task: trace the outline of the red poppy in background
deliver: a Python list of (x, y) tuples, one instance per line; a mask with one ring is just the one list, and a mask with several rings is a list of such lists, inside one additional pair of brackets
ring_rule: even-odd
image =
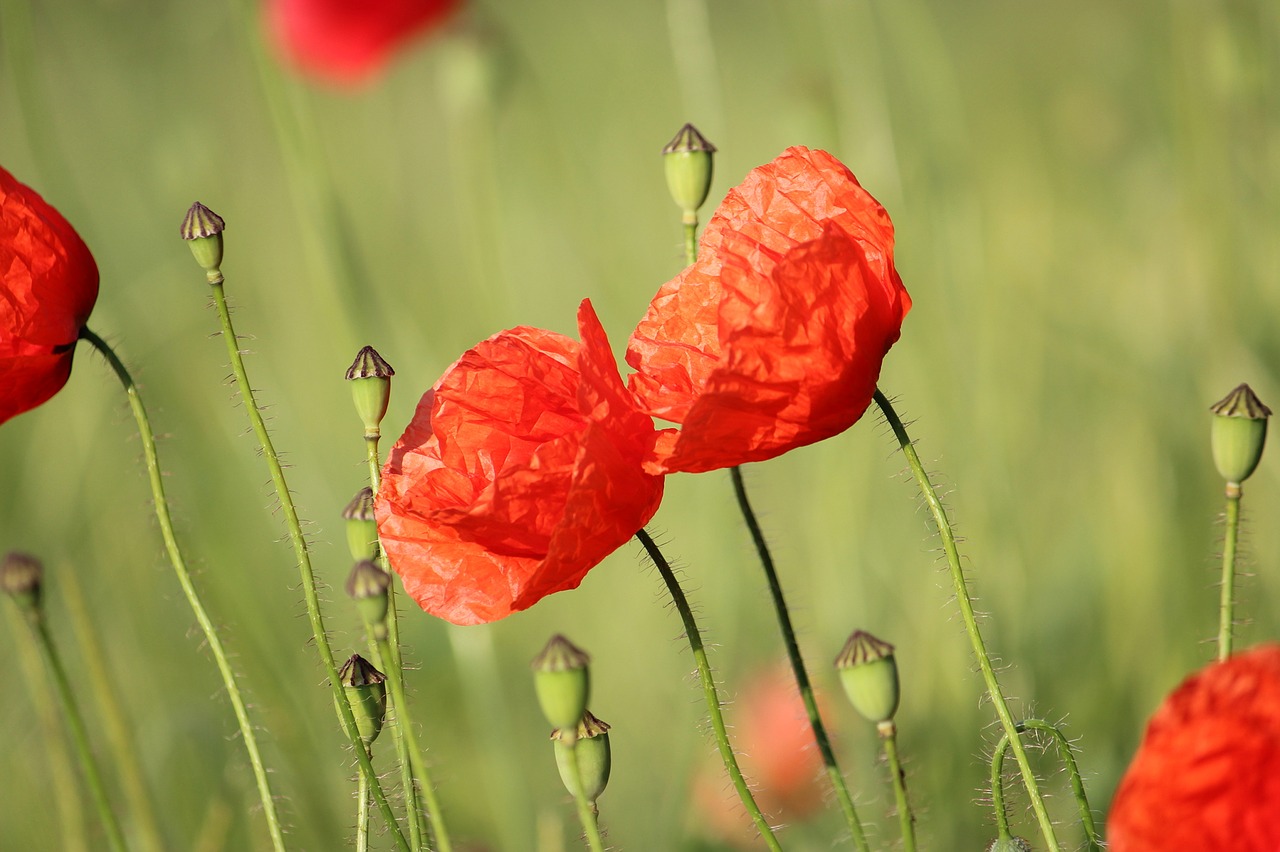
[(1166, 700), (1151, 719), (1138, 752), (1118, 788), (1108, 822), (1108, 848), (1114, 852), (1185, 852), (1202, 849), (1217, 852), (1275, 852), (1280, 849), (1280, 645), (1265, 645), (1212, 665), (1184, 681)]
[(376, 505), (379, 535), (391, 565), (402, 577), (407, 592), (425, 611), (460, 625), (490, 622), (533, 605), (548, 594), (577, 587), (590, 569), (635, 534), (656, 512), (662, 493), (662, 478), (645, 472), (642, 465), (656, 438), (652, 420), (638, 409), (622, 382), (605, 334), (589, 302), (583, 301), (578, 314), (581, 343), (552, 332), (525, 327), (502, 332), (465, 353), (424, 396), (408, 428), (390, 453)]
[(4, 169), (0, 167), (0, 423), (45, 402), (63, 387), (69, 377), (75, 343), (96, 301), (99, 281), (97, 266), (87, 246), (61, 214)]
[(399, 46), (439, 24), (460, 4), (460, 0), (269, 0), (266, 13), (273, 40), (286, 58), (304, 72), (333, 83), (352, 84), (361, 82), (377, 72)]
[(626, 361), (638, 371), (628, 382), (642, 404), (653, 415), (682, 425), (682, 430), (665, 430), (658, 444), (655, 470), (699, 472), (767, 459), (842, 432), (858, 420), (872, 399), (884, 355), (897, 339), (911, 301), (893, 265), (893, 227), (886, 212), (844, 165), (826, 152), (796, 147), (756, 170), (727, 195), (701, 237), (698, 261), (660, 289), (629, 341)]

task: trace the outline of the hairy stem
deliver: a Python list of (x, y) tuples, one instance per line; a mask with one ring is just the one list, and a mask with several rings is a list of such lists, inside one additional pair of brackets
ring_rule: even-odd
[(1218, 661), (1226, 660), (1231, 654), (1233, 646), (1235, 581), (1235, 569), (1240, 517), (1241, 486), (1237, 483), (1227, 483), (1226, 491), (1225, 537), (1223, 551), (1222, 575), (1220, 595), (1220, 622), (1218, 640)]

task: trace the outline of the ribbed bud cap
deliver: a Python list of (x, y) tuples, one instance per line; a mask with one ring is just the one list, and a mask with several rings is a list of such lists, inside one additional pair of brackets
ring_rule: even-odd
[(893, 646), (860, 629), (851, 635), (835, 662), (845, 693), (857, 711), (870, 721), (878, 723), (892, 719), (897, 710), (899, 699), (899, 681)]
[(210, 280), (220, 276), (219, 271), (223, 256), (223, 239), (222, 234), (225, 229), (225, 223), (222, 218), (199, 202), (195, 202), (188, 210), (181, 225), (181, 236), (186, 241), (197, 262), (206, 272)]
[(1240, 484), (1252, 474), (1260, 461), (1265, 444), (1268, 419), (1272, 412), (1256, 395), (1247, 384), (1241, 384), (1210, 408), (1214, 415), (1211, 427), (1211, 443), (1215, 466), (1222, 477), (1229, 483)]
[(386, 676), (358, 654), (353, 654), (343, 665), (339, 673), (339, 680), (348, 697), (360, 736), (367, 747), (378, 737), (382, 728), (386, 709)]
[(715, 146), (708, 142), (692, 124), (685, 124), (663, 149), (665, 174), (671, 196), (683, 212), (687, 223), (696, 223), (696, 212), (704, 203), (710, 190), (713, 174), (713, 155), (716, 150)]
[(352, 364), (346, 372), (345, 377), (351, 383), (353, 402), (365, 428), (365, 436), (374, 437), (380, 436), (380, 424), (388, 407), (391, 389), (391, 379), (395, 371), (372, 346), (365, 346), (360, 350)]
[(375, 499), (371, 488), (367, 486), (359, 491), (343, 510), (342, 515), (345, 522), (349, 550), (355, 561), (376, 559), (379, 547), (374, 505)]
[(577, 790), (573, 782), (569, 761), (575, 759), (578, 766), (584, 795), (588, 802), (594, 803), (606, 788), (611, 773), (611, 753), (608, 730), (612, 727), (584, 709), (580, 722), (571, 731), (558, 729), (552, 732), (551, 737), (553, 741), (557, 766), (563, 783), (570, 794), (576, 796)]
[(31, 555), (20, 552), (10, 552), (5, 556), (0, 568), (0, 590), (11, 596), (23, 611), (38, 611), (41, 601), (43, 570), (42, 561)]
[(534, 674), (534, 684), (539, 704), (546, 719), (555, 728), (572, 730), (583, 716), (588, 702), (590, 689), (589, 666), (590, 659), (586, 652), (574, 645), (562, 635), (556, 634), (531, 663)]

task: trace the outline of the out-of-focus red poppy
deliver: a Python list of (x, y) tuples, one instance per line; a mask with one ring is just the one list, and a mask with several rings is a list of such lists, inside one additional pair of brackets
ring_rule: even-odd
[[(823, 764), (793, 673), (785, 663), (755, 672), (729, 711), (733, 715), (735, 748), (740, 752), (740, 766), (753, 788), (755, 800), (772, 822), (794, 823), (823, 806)], [(746, 848), (758, 848), (759, 837), (737, 794), (725, 778), (723, 766), (717, 761), (705, 765), (694, 782), (694, 801), (697, 808), (696, 823), (719, 839)]]
[(99, 279), (97, 266), (87, 246), (61, 214), (4, 169), (0, 167), (0, 423), (41, 404), (61, 389), (69, 377), (75, 343), (96, 301)]
[(380, 69), (399, 46), (439, 24), (460, 4), (460, 0), (270, 0), (265, 11), (273, 40), (286, 58), (304, 72), (332, 83), (355, 84), (365, 80)]
[(392, 567), (402, 576), (407, 592), (428, 612), (460, 625), (490, 622), (530, 606), (548, 594), (577, 587), (590, 569), (635, 534), (656, 512), (662, 493), (662, 478), (645, 472), (642, 465), (656, 438), (652, 420), (638, 408), (624, 386), (604, 332), (589, 302), (583, 301), (578, 317), (581, 343), (552, 332), (525, 327), (502, 332), (465, 353), (422, 399), (412, 421), (389, 455), (376, 505), (379, 534)]
[(1210, 666), (1184, 681), (1166, 700), (1151, 719), (1138, 752), (1118, 788), (1108, 822), (1108, 848), (1114, 852), (1187, 852), (1192, 849), (1219, 852), (1275, 852), (1280, 849), (1280, 645), (1265, 645)]
[(911, 301), (893, 265), (893, 228), (887, 213), (840, 162), (826, 152), (796, 147), (751, 172), (741, 185), (730, 191), (702, 235), (698, 261), (660, 289), (629, 341), (626, 359), (637, 371), (629, 380), (632, 389), (650, 413), (684, 427), (662, 433), (654, 466), (656, 470), (698, 472), (766, 459), (842, 432), (858, 420), (872, 399), (884, 355), (897, 339)]

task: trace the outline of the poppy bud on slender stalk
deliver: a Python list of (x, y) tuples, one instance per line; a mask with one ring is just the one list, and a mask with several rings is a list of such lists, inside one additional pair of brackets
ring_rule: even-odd
[(347, 593), (356, 603), (364, 619), (374, 634), (374, 640), (380, 640), (387, 638), (387, 628), (386, 621), (389, 605), (388, 591), (391, 580), (387, 572), (370, 560), (361, 560), (355, 564), (348, 578), (345, 588)]
[(1211, 441), (1215, 466), (1226, 481), (1238, 485), (1250, 476), (1257, 467), (1264, 449), (1268, 419), (1272, 411), (1260, 401), (1248, 384), (1240, 384), (1225, 397), (1210, 408), (1214, 415), (1211, 430)]
[(354, 654), (344, 664), (339, 673), (339, 680), (347, 695), (361, 738), (367, 748), (377, 738), (382, 728), (386, 709), (386, 676), (358, 654)]
[(561, 779), (570, 794), (576, 796), (577, 792), (568, 761), (576, 757), (584, 798), (593, 805), (607, 786), (611, 770), (611, 752), (608, 732), (611, 726), (584, 710), (580, 722), (569, 730), (558, 729), (552, 732), (556, 760)]
[(33, 556), (19, 552), (12, 552), (6, 555), (0, 567), (0, 589), (10, 596), (24, 613), (30, 616), (38, 616), (40, 611), (43, 567), (41, 562)]
[(375, 559), (378, 553), (378, 538), (374, 508), (374, 496), (371, 488), (367, 486), (359, 491), (343, 510), (342, 515), (345, 521), (348, 545), (353, 559), (358, 561)]
[(663, 149), (665, 172), (669, 190), (673, 199), (683, 212), (685, 224), (696, 224), (698, 210), (705, 201), (709, 192), (713, 175), (713, 155), (716, 150), (715, 146), (708, 142), (693, 125), (686, 123)]
[(844, 689), (850, 701), (858, 712), (870, 721), (878, 723), (891, 720), (897, 710), (899, 698), (899, 682), (893, 646), (860, 629), (852, 634), (835, 662)]
[(380, 437), (380, 424), (387, 410), (390, 397), (391, 379), (395, 371), (372, 346), (365, 346), (359, 352), (345, 376), (351, 385), (355, 407), (365, 427), (365, 436), (373, 438)]
[(186, 213), (180, 231), (198, 264), (205, 270), (208, 280), (212, 283), (222, 280), (220, 266), (223, 256), (223, 240), (222, 233), (225, 229), (225, 223), (222, 218), (199, 202), (195, 202)]
[(553, 636), (532, 663), (535, 689), (544, 716), (555, 729), (566, 729), (564, 737), (571, 740), (586, 709), (590, 691), (589, 656), (560, 634)]

